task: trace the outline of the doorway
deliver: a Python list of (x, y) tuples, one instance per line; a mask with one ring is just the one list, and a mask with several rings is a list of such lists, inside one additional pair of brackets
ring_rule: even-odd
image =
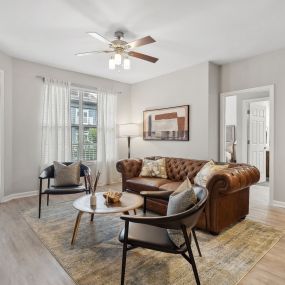
[(220, 160), (226, 162), (246, 163), (256, 166), (260, 172), (260, 180), (255, 188), (259, 188), (259, 194), (262, 193), (262, 201), (266, 205), (271, 204), (273, 200), (273, 193), (274, 173), (273, 169), (274, 147), (274, 90), (273, 86), (260, 87), (224, 93), (221, 94), (221, 98), (220, 145)]
[(0, 70), (0, 202), (1, 202), (4, 196), (4, 71), (2, 70)]

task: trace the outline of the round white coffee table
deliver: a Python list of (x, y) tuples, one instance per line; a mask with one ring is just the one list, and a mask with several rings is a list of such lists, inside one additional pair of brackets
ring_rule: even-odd
[(73, 245), (75, 241), (79, 226), (81, 218), (84, 212), (85, 213), (91, 214), (91, 220), (92, 222), (95, 214), (105, 214), (120, 213), (129, 214), (129, 210), (135, 210), (143, 205), (143, 198), (138, 195), (125, 192), (122, 193), (122, 197), (118, 203), (111, 204), (111, 203), (107, 204), (105, 199), (103, 196), (104, 192), (95, 193), (96, 197), (96, 206), (90, 206), (90, 195), (86, 195), (79, 198), (74, 201), (73, 207), (78, 210), (78, 214), (76, 220), (73, 232), (71, 243)]

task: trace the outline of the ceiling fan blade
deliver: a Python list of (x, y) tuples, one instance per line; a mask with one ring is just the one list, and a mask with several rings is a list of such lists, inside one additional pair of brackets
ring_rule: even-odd
[(128, 55), (144, 60), (154, 63), (158, 61), (158, 58), (157, 58), (144, 54), (132, 51), (128, 52)]
[(88, 32), (89, 35), (105, 43), (110, 44), (111, 44), (111, 42), (99, 34), (95, 32)]
[(128, 43), (129, 48), (133, 48), (149, 44), (155, 42), (155, 40), (150, 36), (146, 36), (146, 37), (136, 40), (132, 42)]
[(74, 55), (79, 56), (84, 56), (91, 55), (97, 53), (110, 53), (114, 51), (110, 51), (104, 50), (106, 51), (93, 51), (87, 52), (77, 53)]

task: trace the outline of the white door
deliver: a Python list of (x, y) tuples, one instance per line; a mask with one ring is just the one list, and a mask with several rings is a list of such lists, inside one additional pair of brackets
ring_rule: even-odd
[(260, 182), (264, 182), (266, 179), (266, 106), (262, 105), (263, 104), (256, 102), (252, 102), (254, 103), (250, 103), (249, 128), (248, 154), (248, 160), (249, 164), (256, 166), (260, 172)]

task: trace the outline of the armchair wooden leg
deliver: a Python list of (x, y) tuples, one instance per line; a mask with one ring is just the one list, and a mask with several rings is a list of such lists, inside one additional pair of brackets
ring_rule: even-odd
[(49, 194), (47, 194), (47, 206), (49, 206)]
[(41, 207), (42, 193), (42, 179), (40, 179), (40, 183), (39, 194), (39, 204), (38, 215), (39, 220), (41, 216)]
[(42, 194), (40, 191), (39, 196), (39, 206), (38, 217), (40, 220), (41, 216), (41, 204)]
[(192, 230), (192, 233), (196, 246), (200, 257), (202, 257), (201, 251), (199, 245), (196, 234), (195, 229), (194, 227)]
[(124, 285), (125, 275), (126, 264), (127, 250), (128, 231), (129, 226), (129, 222), (127, 221), (126, 220), (125, 225), (124, 241), (123, 248), (122, 264), (121, 273), (121, 285)]
[(144, 199), (143, 211), (144, 215), (146, 212), (146, 207), (147, 199), (145, 196)]
[(185, 225), (184, 227), (183, 225), (182, 229), (184, 237), (188, 252), (192, 267), (196, 282), (197, 285), (200, 285), (200, 281), (196, 265), (194, 257), (192, 251), (189, 239)]

